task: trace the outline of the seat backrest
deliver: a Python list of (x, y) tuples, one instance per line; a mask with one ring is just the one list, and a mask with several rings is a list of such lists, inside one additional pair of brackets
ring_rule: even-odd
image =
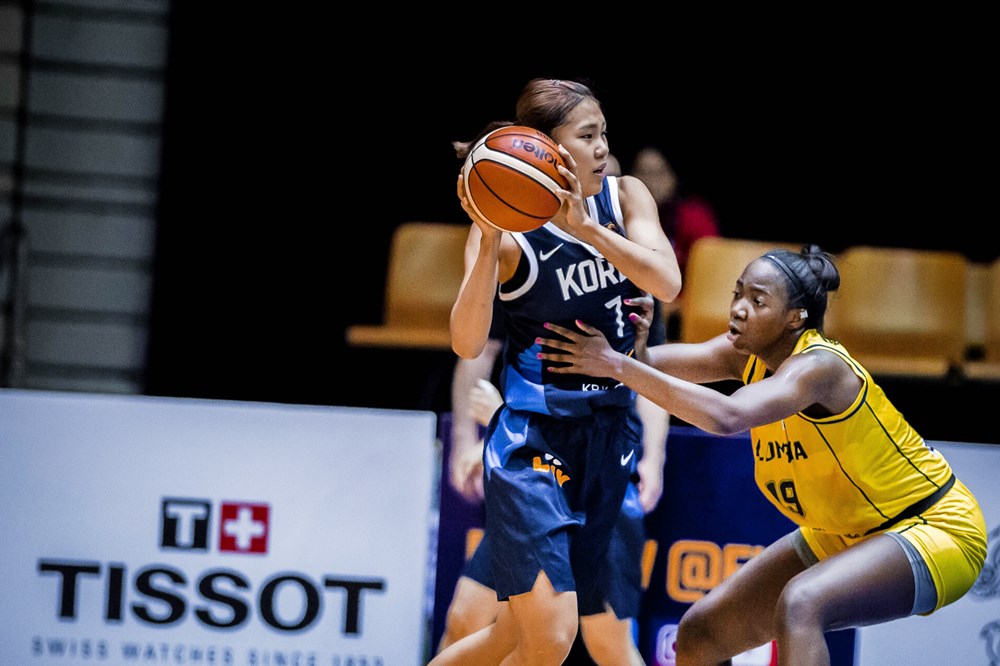
[(991, 265), (985, 262), (969, 261), (967, 265), (966, 300), (966, 322), (965, 326), (966, 342), (966, 358), (975, 359), (981, 357), (984, 350), (987, 324), (986, 315), (987, 294)]
[[(842, 278), (839, 290), (830, 294), (825, 330), (827, 335), (842, 342), (850, 353), (865, 365), (867, 357), (939, 361), (951, 367), (958, 367), (963, 361), (966, 343), (965, 324), (967, 259), (958, 252), (866, 246), (853, 246), (839, 254), (837, 264)], [(879, 368), (868, 367), (875, 374)], [(901, 374), (907, 374), (901, 366)]]
[(1000, 363), (1000, 258), (996, 258), (989, 266), (985, 284), (984, 323), (984, 341), (985, 359), (990, 362)]
[(680, 296), (680, 342), (698, 342), (706, 340), (728, 330), (729, 312), (736, 281), (751, 261), (774, 249), (801, 250), (800, 244), (711, 236), (700, 238), (691, 246)]
[(437, 222), (410, 221), (400, 224), (392, 234), (388, 261), (383, 323), (390, 326), (410, 326), (422, 328), (448, 328), (451, 309), (457, 296), (464, 273), (464, 249), (469, 230), (469, 225)]

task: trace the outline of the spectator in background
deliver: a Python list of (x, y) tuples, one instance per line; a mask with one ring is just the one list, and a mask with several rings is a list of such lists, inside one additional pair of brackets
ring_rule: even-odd
[(606, 158), (607, 164), (605, 171), (606, 175), (613, 176), (621, 176), (622, 174), (621, 166), (619, 160), (614, 155), (609, 153)]
[[(631, 174), (639, 179), (647, 186), (657, 204), (661, 225), (672, 245), (683, 277), (689, 252), (695, 241), (701, 237), (720, 235), (716, 214), (709, 202), (699, 196), (682, 192), (677, 174), (663, 153), (657, 147), (647, 146), (639, 150), (633, 159)], [(679, 340), (678, 300), (674, 301), (665, 313), (663, 303), (657, 300), (654, 315), (654, 332), (661, 333), (669, 340)]]

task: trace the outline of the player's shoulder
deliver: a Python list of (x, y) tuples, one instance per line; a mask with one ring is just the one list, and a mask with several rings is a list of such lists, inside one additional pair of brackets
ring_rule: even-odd
[(644, 216), (655, 213), (657, 209), (655, 200), (645, 183), (634, 176), (624, 175), (616, 177), (617, 183), (617, 197), (623, 212), (627, 215), (631, 213), (638, 213)]
[(853, 374), (853, 370), (846, 361), (844, 355), (833, 345), (819, 337), (788, 357), (779, 367), (779, 371), (782, 375), (794, 378), (800, 382), (811, 383), (820, 386), (828, 386), (840, 381), (843, 377)]
[(649, 192), (648, 188), (643, 181), (636, 177), (631, 175), (620, 175), (622, 176), (610, 177), (608, 180), (615, 179), (620, 195), (629, 196), (635, 196), (644, 193), (647, 195), (652, 196)]

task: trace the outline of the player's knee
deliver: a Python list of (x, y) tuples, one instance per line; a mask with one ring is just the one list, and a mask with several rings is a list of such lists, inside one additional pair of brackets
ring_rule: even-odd
[(612, 615), (606, 618), (600, 615), (600, 620), (585, 622), (581, 622), (580, 630), (584, 644), (592, 660), (599, 666), (618, 665), (631, 662), (625, 660), (626, 655), (632, 655), (634, 648), (631, 627), (631, 623), (627, 620), (619, 620)]
[(774, 620), (779, 636), (784, 634), (792, 627), (817, 626), (822, 623), (822, 599), (813, 586), (808, 585), (798, 578), (794, 578), (787, 583), (779, 597), (775, 609)]
[(438, 647), (438, 653), (442, 650), (472, 633), (461, 621), (455, 622), (447, 623), (444, 628)]
[(614, 641), (608, 639), (608, 637), (591, 637), (589, 641), (585, 638), (584, 642), (588, 653), (596, 665), (601, 666), (624, 663), (623, 659), (629, 655), (630, 645), (628, 642)]
[(445, 624), (441, 642), (441, 646), (446, 646), (478, 631), (491, 623), (494, 619), (494, 615), (486, 613), (474, 605), (463, 603), (457, 597), (446, 613)]
[(576, 637), (578, 626), (578, 619), (573, 616), (572, 621), (560, 619), (544, 627), (537, 627), (523, 636), (519, 651), (528, 659), (528, 663), (537, 664), (551, 664), (558, 665), (562, 664), (570, 652)]
[(715, 642), (716, 637), (710, 614), (695, 604), (682, 615), (678, 628), (676, 641), (677, 663), (705, 663), (701, 657)]

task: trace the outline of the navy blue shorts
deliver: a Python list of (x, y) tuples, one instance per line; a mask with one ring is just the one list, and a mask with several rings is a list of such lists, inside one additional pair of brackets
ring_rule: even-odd
[[(619, 619), (638, 617), (642, 598), (642, 560), (646, 537), (643, 508), (639, 502), (638, 488), (634, 483), (630, 483), (609, 543), (608, 554), (600, 575), (602, 597), (608, 603)], [(490, 533), (486, 532), (470, 559), (465, 564), (462, 575), (495, 590), (495, 582), (490, 570)]]
[(645, 513), (639, 501), (638, 487), (630, 482), (611, 540), (602, 576), (602, 589), (604, 597), (619, 619), (638, 617), (641, 605), (643, 589), (642, 584), (642, 563), (646, 540)]
[(603, 612), (610, 570), (606, 569), (608, 548), (637, 459), (641, 454), (641, 424), (634, 408), (604, 408), (585, 418), (562, 419), (536, 413), (512, 410), (505, 406), (496, 414), (487, 429), (484, 454), (486, 534), (490, 540), (490, 566), (498, 599), (531, 591), (539, 573), (544, 570), (556, 592), (576, 591), (580, 616)]

